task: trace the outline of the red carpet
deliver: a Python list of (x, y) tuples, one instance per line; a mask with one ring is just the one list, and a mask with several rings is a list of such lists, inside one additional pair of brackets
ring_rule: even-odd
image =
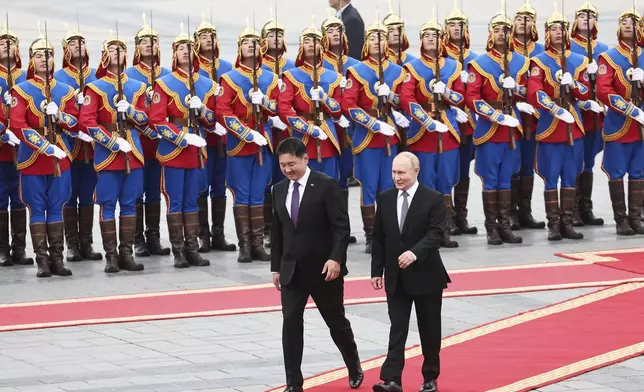
[[(588, 371), (609, 365), (644, 353), (644, 337), (642, 326), (644, 322), (644, 307), (636, 305), (644, 302), (644, 282), (621, 285), (495, 322), (443, 339), (443, 349), (441, 353), (441, 375), (438, 381), (440, 392), (517, 391), (526, 391), (554, 383)], [(305, 380), (305, 390), (320, 392), (349, 391), (345, 369), (339, 369)], [(420, 371), (422, 360), (420, 348), (415, 346), (407, 350), (403, 381), (406, 390), (416, 390), (422, 382)], [(371, 386), (379, 380), (379, 371), (385, 357), (364, 361), (365, 379), (362, 388), (370, 390)]]
[[(122, 322), (255, 313), (281, 310), (279, 293), (269, 284), (118, 296), (0, 305), (0, 331)], [(619, 254), (620, 259), (593, 264), (579, 255), (564, 255), (579, 261), (471, 269), (450, 272), (453, 282), (445, 293), (446, 297), (474, 296), (585, 287), (603, 287), (644, 280), (644, 276), (620, 267), (623, 263), (631, 265), (631, 261), (644, 254), (644, 249), (635, 252)], [(345, 287), (345, 304), (353, 304), (385, 302), (384, 292), (372, 290), (368, 277), (348, 278)], [(625, 263), (620, 260), (627, 257)]]
[[(569, 258), (573, 260), (586, 260), (591, 259), (595, 260), (596, 264), (618, 269), (638, 274), (644, 274), (644, 252), (633, 252), (633, 249), (627, 249), (617, 252), (613, 251), (597, 252), (592, 252), (588, 254), (558, 254), (559, 256)], [(613, 260), (618, 260), (618, 263), (614, 263)]]

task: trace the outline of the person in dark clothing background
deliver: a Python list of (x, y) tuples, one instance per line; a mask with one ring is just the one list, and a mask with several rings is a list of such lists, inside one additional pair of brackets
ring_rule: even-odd
[(349, 51), (348, 56), (360, 60), (362, 47), (364, 43), (365, 37), (364, 32), (365, 28), (364, 23), (358, 10), (351, 5), (351, 0), (329, 0), (329, 6), (337, 11), (336, 16), (342, 20), (346, 30), (346, 34), (348, 39)]

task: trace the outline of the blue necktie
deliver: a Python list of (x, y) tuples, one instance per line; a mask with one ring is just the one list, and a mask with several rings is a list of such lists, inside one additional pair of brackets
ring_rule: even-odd
[(299, 211), (300, 198), (299, 187), (300, 184), (298, 182), (294, 182), (291, 203), (291, 218), (293, 222), (294, 225), (296, 225)]

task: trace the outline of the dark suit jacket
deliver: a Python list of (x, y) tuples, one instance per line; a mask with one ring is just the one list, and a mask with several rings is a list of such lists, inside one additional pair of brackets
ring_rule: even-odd
[(361, 54), (365, 39), (365, 26), (362, 18), (357, 9), (350, 4), (342, 12), (341, 18), (345, 27), (349, 48), (348, 56), (361, 61)]
[(321, 272), (325, 263), (330, 259), (340, 262), (342, 266), (342, 276), (347, 275), (346, 256), (350, 236), (349, 219), (346, 205), (339, 184), (325, 174), (311, 170), (300, 204), (297, 226), (293, 224), (285, 204), (290, 183), (289, 179), (284, 179), (273, 187), (273, 209), (271, 253), (271, 272), (280, 272), (280, 285), (288, 286), (295, 275), (300, 280), (312, 283), (325, 280)]
[[(447, 283), (451, 281), (443, 264), (439, 252), (440, 242), (446, 223), (446, 210), (442, 194), (420, 184), (409, 207), (408, 213), (401, 233), (399, 228), (397, 206), (398, 189), (394, 188), (381, 193), (378, 198), (373, 238), (372, 260), (371, 267), (371, 277), (382, 277), (384, 269), (385, 287), (386, 292), (391, 295), (395, 292), (397, 285), (401, 284), (406, 292), (411, 295), (423, 295), (439, 291), (447, 287)], [(407, 250), (412, 251), (418, 259), (407, 268), (402, 270), (398, 265), (398, 257)]]

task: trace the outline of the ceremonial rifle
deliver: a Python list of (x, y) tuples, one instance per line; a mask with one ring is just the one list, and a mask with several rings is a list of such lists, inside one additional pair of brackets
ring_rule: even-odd
[(153, 93), (156, 86), (156, 57), (154, 54), (154, 44), (153, 29), (153, 25), (152, 10), (150, 10), (150, 54), (152, 58), (150, 67), (151, 69), (150, 82), (150, 86)]
[[(315, 35), (315, 16), (313, 16), (313, 45), (314, 43), (313, 52), (313, 86), (316, 91), (319, 86), (317, 63), (318, 63), (317, 54), (317, 38)], [(320, 130), (320, 132), (324, 132), (321, 127), (322, 114), (320, 106), (320, 101), (316, 100), (313, 107), (314, 113), (314, 123)], [(316, 140), (316, 148), (317, 162), (322, 163), (321, 145), (321, 141), (318, 137)]]
[[(459, 61), (463, 70), (465, 70), (464, 57), (464, 14), (463, 14), (460, 21), (460, 30), (459, 53)], [(461, 134), (461, 144), (467, 144), (467, 138), (464, 131)], [(460, 130), (465, 130), (466, 127), (459, 124)], [(462, 0), (460, 9), (462, 13), (463, 11), (462, 4)]]
[[(563, 7), (564, 5), (562, 0), (562, 9), (561, 16), (562, 14), (561, 28), (562, 32), (561, 43), (561, 67), (562, 77), (567, 71), (566, 41), (567, 28), (566, 30), (565, 25), (563, 18)], [(570, 89), (568, 85), (560, 87), (561, 93), (561, 102), (562, 106), (565, 110), (569, 110), (570, 106)], [(574, 142), (571, 123), (566, 122), (566, 126), (568, 141), (569, 146), (573, 146)]]
[[(378, 73), (380, 86), (385, 83), (384, 79), (384, 75), (382, 62), (381, 37), (381, 32), (379, 28), (377, 32), (378, 36)], [(386, 123), (389, 110), (388, 97), (379, 96), (380, 103), (379, 116), (381, 120)], [(387, 156), (391, 156), (391, 150), (390, 137), (385, 135), (386, 144), (386, 148)], [(378, 24), (381, 25), (378, 17)]]
[[(9, 37), (9, 25), (8, 12), (6, 12), (6, 27), (7, 33), (6, 37), (7, 59), (7, 65), (6, 63), (7, 71), (7, 91), (10, 95), (13, 87), (13, 80), (11, 70), (11, 54), (10, 49), (11, 45), (11, 41)], [(10, 129), (11, 102), (6, 106), (6, 129)], [(17, 148), (12, 148), (13, 159), (14, 163), (17, 163)]]
[[(190, 96), (193, 97), (195, 96), (195, 89), (193, 75), (193, 53), (192, 42), (188, 34), (188, 40), (187, 44), (188, 50), (188, 72), (189, 84)], [(189, 127), (192, 128), (192, 133), (199, 136), (199, 120), (198, 122), (199, 115), (196, 109), (190, 109), (189, 116)], [(202, 147), (198, 147), (198, 167), (202, 170), (204, 167), (204, 159), (203, 154)], [(187, 25), (188, 31), (190, 31), (190, 19), (188, 14), (188, 18)]]
[[(257, 46), (257, 41), (253, 38), (253, 90), (254, 92), (258, 91), (257, 68), (257, 58), (256, 54)], [(259, 105), (253, 104), (253, 114), (255, 129), (255, 131), (261, 134), (261, 128), (260, 119), (261, 109)], [(257, 156), (259, 166), (263, 166), (263, 147), (258, 145), (258, 158)]]
[[(633, 14), (631, 18), (633, 26), (632, 48), (631, 53), (631, 62), (633, 68), (639, 68), (638, 49), (637, 34), (637, 30), (638, 26), (636, 18), (634, 14), (636, 11), (635, 4), (635, 0), (633, 0)], [(640, 110), (641, 110), (641, 93), (642, 85), (640, 81), (631, 81), (632, 87), (631, 99), (634, 106)], [(643, 143), (644, 141), (644, 125), (638, 122), (638, 126), (640, 133), (640, 138)]]
[[(337, 58), (337, 70), (341, 77), (345, 77), (344, 64), (344, 59), (343, 44), (344, 26), (342, 22), (339, 26), (339, 46)], [(346, 134), (344, 134), (340, 141), (341, 147), (343, 149), (348, 147), (347, 139), (346, 138)], [(340, 88), (341, 97), (343, 97), (344, 88)], [(348, 128), (344, 131), (348, 133)]]
[[(116, 22), (116, 27), (117, 49), (116, 47), (117, 55), (117, 102), (123, 101), (123, 92), (121, 62), (120, 53), (121, 55), (121, 48), (119, 36), (118, 23), (118, 19)], [(117, 111), (117, 133), (121, 138), (125, 139), (124, 136), (127, 137), (126, 124), (125, 118), (123, 113)], [(125, 164), (125, 170), (126, 174), (131, 174), (130, 159), (129, 154), (126, 152), (124, 152)]]
[[(401, 9), (401, 0), (398, 1), (399, 11), (398, 15), (401, 22), (398, 27), (399, 36), (398, 57), (398, 65), (402, 67), (403, 65), (402, 55), (403, 37), (403, 29)], [(407, 132), (405, 129), (401, 129), (400, 136), (400, 149), (404, 151), (407, 147)]]
[[(510, 76), (508, 56), (509, 48), (509, 36), (508, 32), (509, 28), (504, 25), (503, 29), (504, 33), (504, 42), (503, 61), (503, 65), (504, 79)], [(504, 115), (510, 115), (512, 112), (512, 94), (509, 89), (503, 88), (502, 111)], [(508, 127), (509, 138), (509, 142), (511, 150), (516, 150), (516, 144), (514, 136), (514, 130), (512, 127)], [(504, 8), (504, 16), (506, 15)], [(505, 8), (505, 0), (504, 2), (504, 6)]]
[[(524, 28), (523, 44), (524, 48), (524, 54), (528, 63), (530, 62), (529, 58), (530, 58), (528, 51), (528, 39), (527, 20), (527, 16), (528, 15), (524, 14), (523, 22)], [(525, 140), (530, 140), (531, 138), (532, 119), (532, 115), (528, 114), (525, 117), (524, 136)], [(526, 72), (526, 79), (530, 79), (530, 72)], [(533, 21), (534, 24), (537, 21)], [(527, 3), (528, 0), (526, 0), (526, 5)], [(526, 9), (527, 12), (527, 6)]]
[[(437, 23), (436, 29), (435, 34), (436, 32), (435, 56), (434, 57), (434, 77), (435, 75), (434, 83), (437, 83), (441, 81), (440, 71), (439, 56), (440, 47), (439, 44), (440, 36), (438, 26), (438, 19), (436, 19)], [(440, 103), (442, 98), (439, 93), (433, 93), (434, 107), (434, 120), (438, 121), (440, 118)], [(440, 132), (438, 132), (438, 153), (441, 154), (443, 153), (443, 134)]]
[[(48, 105), (52, 100), (50, 78), (49, 57), (50, 59), (48, 45), (49, 45), (47, 29), (47, 23), (45, 20), (45, 65), (46, 69), (45, 86), (45, 101)], [(57, 137), (56, 120), (54, 116), (47, 116), (46, 126), (49, 143), (53, 146), (57, 146)], [(60, 177), (61, 175), (59, 159), (54, 157), (54, 177)]]
[[(278, 80), (281, 79), (280, 59), (279, 52), (280, 50), (278, 44), (278, 37), (277, 0), (275, 0), (275, 28), (274, 32), (275, 42), (275, 52), (274, 71), (277, 76)], [(273, 135), (275, 142), (275, 146), (279, 145), (281, 133), (281, 130), (276, 128), (273, 131)]]
[[(587, 55), (589, 63), (590, 63), (594, 60), (592, 42), (591, 43), (590, 24), (590, 16), (591, 14), (589, 9), (586, 10), (587, 24), (587, 30), (586, 34), (587, 42)], [(589, 74), (591, 100), (596, 101), (596, 74)], [(593, 118), (594, 130), (599, 130), (599, 113), (593, 113)]]
[[(81, 47), (82, 45), (82, 41), (80, 35), (80, 28), (79, 23), (78, 14), (76, 15), (77, 21), (77, 27), (78, 35), (77, 40), (79, 63), (78, 67), (79, 75), (79, 90), (82, 94), (84, 91), (85, 84), (84, 69), (84, 60), (82, 57), (82, 51)], [(84, 159), (85, 165), (90, 163), (88, 147), (88, 143), (81, 142), (83, 146)]]
[[(214, 45), (215, 36), (214, 27), (212, 17), (212, 8), (210, 8), (211, 46), (211, 56), (210, 60), (211, 62), (210, 77), (214, 83), (214, 84), (218, 86), (218, 79), (216, 63), (215, 52), (215, 43)], [(221, 157), (224, 156), (223, 139), (226, 136), (220, 136), (217, 141), (217, 156)], [(215, 107), (216, 109), (217, 95), (216, 93), (213, 98), (214, 99)]]

